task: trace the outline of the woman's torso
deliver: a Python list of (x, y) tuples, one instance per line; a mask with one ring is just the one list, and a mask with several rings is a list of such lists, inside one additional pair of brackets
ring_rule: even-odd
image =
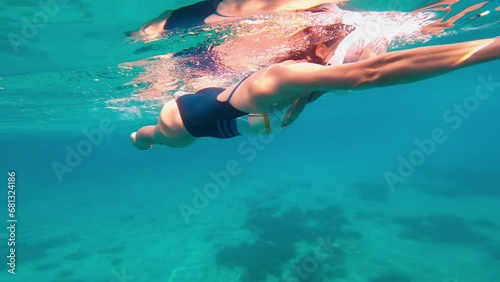
[(165, 106), (161, 115), (160, 122), (169, 133), (167, 137), (174, 138), (189, 136), (201, 137), (208, 136), (219, 138), (230, 138), (238, 135), (255, 134), (270, 134), (281, 130), (293, 122), (301, 112), (307, 103), (314, 97), (304, 94), (304, 99), (296, 99), (298, 93), (286, 93), (290, 95), (282, 95), (282, 93), (275, 93), (271, 83), (266, 83), (267, 68), (253, 74), (227, 89), (204, 89), (194, 94), (189, 94), (179, 98), (176, 102), (178, 107)]

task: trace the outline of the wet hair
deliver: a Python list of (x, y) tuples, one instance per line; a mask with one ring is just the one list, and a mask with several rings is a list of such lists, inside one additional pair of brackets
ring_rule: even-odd
[(290, 39), (293, 49), (289, 51), (286, 55), (274, 59), (273, 62), (278, 63), (289, 60), (293, 60), (297, 61), (302, 60), (306, 60), (310, 63), (314, 63), (323, 65), (327, 64), (324, 60), (316, 55), (316, 48), (321, 44), (323, 44), (330, 48), (336, 45), (338, 46), (341, 41), (356, 28), (353, 26), (340, 23), (335, 24), (318, 26), (310, 26), (294, 34)]

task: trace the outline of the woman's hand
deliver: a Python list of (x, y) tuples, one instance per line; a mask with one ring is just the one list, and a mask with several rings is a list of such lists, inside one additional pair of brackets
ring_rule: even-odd
[(152, 148), (153, 146), (154, 145), (146, 144), (141, 144), (140, 139), (141, 141), (140, 137), (138, 141), (137, 136), (137, 132), (133, 132), (130, 137), (134, 145), (140, 150), (147, 150)]

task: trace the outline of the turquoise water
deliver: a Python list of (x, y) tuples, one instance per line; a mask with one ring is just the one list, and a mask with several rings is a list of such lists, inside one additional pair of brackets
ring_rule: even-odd
[[(129, 98), (134, 93), (135, 87), (123, 86), (138, 74), (137, 70), (128, 71), (117, 65), (164, 53), (164, 47), (146, 52), (133, 52), (149, 44), (124, 40), (123, 32), (136, 28), (169, 7), (174, 8), (190, 3), (184, 1), (168, 4), (152, 2), (85, 1), (70, 2), (16, 52), (5, 35), (23, 28), (22, 17), (32, 15), (40, 9), (34, 1), (17, 2), (1, 1), (0, 20), (0, 48), (1, 170), (4, 175), (3, 215), (5, 227), (0, 228), (1, 264), (0, 281), (119, 281), (264, 281), (469, 282), (498, 281), (500, 254), (499, 180), (500, 138), (496, 124), (500, 117), (498, 60), (414, 84), (362, 91), (342, 96), (328, 95), (307, 108), (303, 115), (289, 130), (263, 139), (203, 140), (186, 149), (155, 148), (149, 151), (137, 151), (130, 142), (129, 134), (141, 126), (154, 122), (156, 108), (143, 110), (151, 101), (146, 99), (130, 102), (123, 111), (109, 106), (109, 100)], [(8, 273), (9, 239), (7, 198), (9, 170), (16, 172), (16, 275)], [(429, 44), (499, 36), (498, 25), (464, 31), (460, 22), (452, 35), (431, 40)], [(361, 10), (383, 10), (385, 6), (356, 1), (349, 7)], [(476, 2), (460, 2), (454, 8), (458, 11)], [(406, 11), (423, 5), (402, 4), (401, 10)], [(455, 105), (467, 103), (462, 114), (456, 112)], [(498, 15), (493, 13), (483, 23), (494, 22)]]

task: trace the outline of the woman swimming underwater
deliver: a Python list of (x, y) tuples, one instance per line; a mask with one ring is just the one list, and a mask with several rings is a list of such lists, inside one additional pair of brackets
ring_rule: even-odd
[[(350, 28), (334, 29), (330, 26), (318, 27), (319, 31), (310, 34), (318, 38), (311, 38), (310, 43), (306, 48), (287, 56), (287, 60), (280, 63), (273, 64), (254, 73), (227, 89), (219, 88), (203, 89), (194, 94), (187, 94), (166, 103), (160, 113), (158, 124), (146, 126), (131, 134), (131, 139), (137, 148), (143, 150), (151, 148), (155, 143), (172, 147), (187, 147), (200, 137), (229, 138), (249, 134), (269, 134), (289, 125), (298, 115), (306, 103), (316, 100), (322, 94), (337, 90), (349, 90), (364, 89), (409, 83), (440, 75), (465, 67), (500, 58), (500, 37), (460, 43), (418, 48), (388, 53), (374, 57), (368, 54), (376, 41), (371, 42), (362, 50), (351, 50), (354, 32)], [(349, 56), (356, 58), (354, 63), (349, 63)]]

